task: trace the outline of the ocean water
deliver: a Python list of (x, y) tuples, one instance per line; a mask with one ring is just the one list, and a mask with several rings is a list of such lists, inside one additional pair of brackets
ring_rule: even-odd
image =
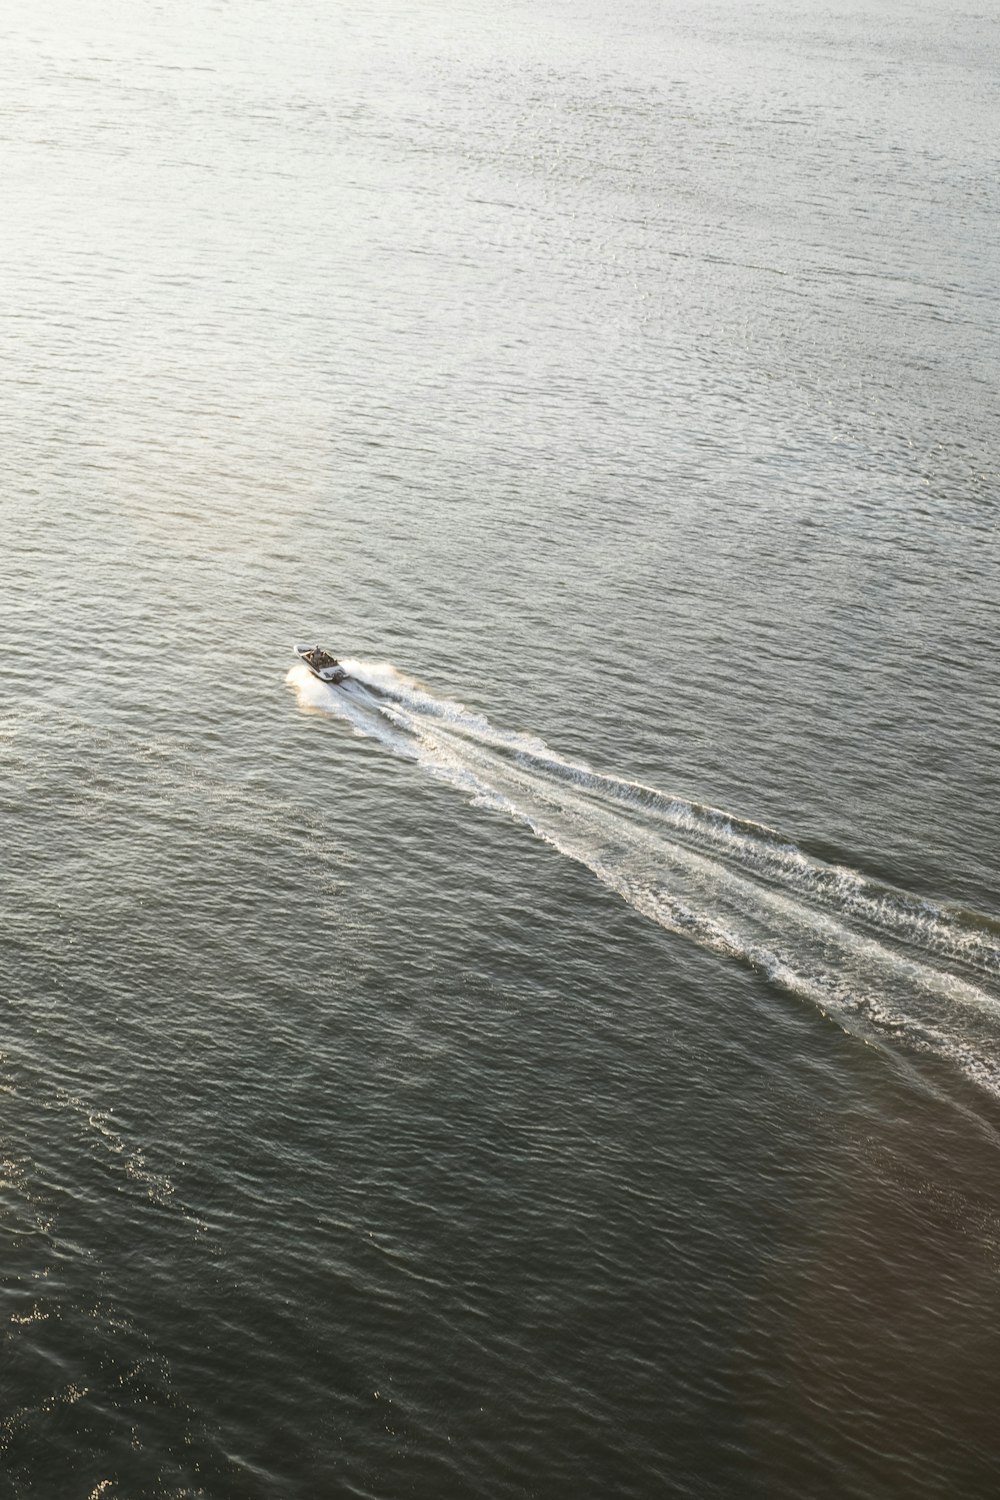
[[(1000, 779), (997, 8), (891, 0), (861, 9), (680, 0), (287, 4), (13, 1), (0, 18), (0, 130), (4, 151), (0, 554), (3, 1029), (0, 1035), (0, 1495), (58, 1500), (653, 1500), (986, 1500), (1000, 1492)], [(291, 654), (307, 638), (344, 657), (350, 683), (325, 688)]]

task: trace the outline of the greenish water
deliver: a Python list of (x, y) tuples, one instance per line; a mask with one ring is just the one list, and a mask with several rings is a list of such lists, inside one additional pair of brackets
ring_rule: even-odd
[[(0, 131), (7, 149), (0, 514), (2, 923), (0, 1491), (86, 1500), (528, 1497), (992, 1497), (998, 1491), (1000, 983), (995, 167), (997, 15), (911, 4), (840, 14), (801, 5), (470, 6), (13, 6), (0, 22)], [(309, 637), (346, 659), (353, 681), (333, 691), (292, 663), (291, 642)]]

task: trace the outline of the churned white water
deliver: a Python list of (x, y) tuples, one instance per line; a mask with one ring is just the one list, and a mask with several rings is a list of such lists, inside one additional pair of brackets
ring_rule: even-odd
[[(975, 1080), (1000, 1089), (1000, 929), (989, 917), (947, 909), (864, 879), (858, 872), (811, 858), (775, 831), (561, 758), (534, 735), (497, 731), (484, 716), (432, 694), (389, 664), (345, 660), (349, 683), (327, 687), (299, 663), (287, 675), (302, 705), (335, 715), (468, 793), (476, 803), (520, 818), (556, 849), (585, 865), (612, 891), (667, 929), (745, 962), (772, 980), (875, 1036), (887, 1029), (895, 1041), (952, 1058)], [(946, 966), (948, 958), (985, 975), (985, 989)]]

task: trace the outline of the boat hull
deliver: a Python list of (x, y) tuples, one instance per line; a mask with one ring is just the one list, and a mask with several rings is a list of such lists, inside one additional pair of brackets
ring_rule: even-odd
[(340, 663), (322, 648), (317, 645), (295, 645), (294, 651), (315, 678), (327, 685), (339, 685), (348, 678), (348, 673)]

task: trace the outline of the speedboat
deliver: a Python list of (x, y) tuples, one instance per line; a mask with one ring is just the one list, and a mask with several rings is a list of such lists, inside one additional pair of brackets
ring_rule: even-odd
[(339, 685), (349, 676), (346, 670), (335, 658), (318, 645), (308, 645), (296, 644), (294, 648), (295, 653), (305, 664), (313, 675), (322, 682), (332, 685)]

